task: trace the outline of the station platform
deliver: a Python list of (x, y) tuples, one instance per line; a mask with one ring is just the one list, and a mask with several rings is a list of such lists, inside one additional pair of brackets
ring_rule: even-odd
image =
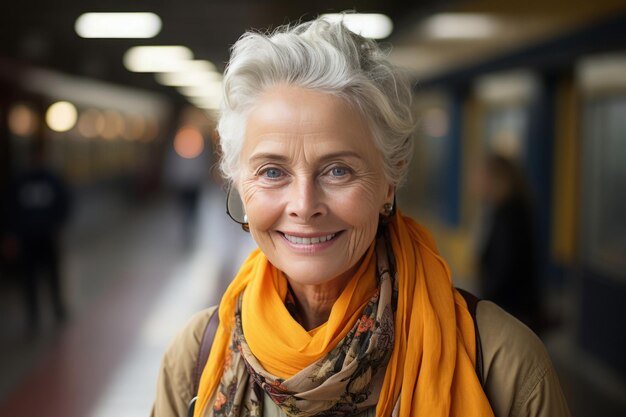
[(181, 212), (174, 199), (162, 198), (140, 206), (131, 205), (116, 196), (99, 196), (80, 207), (65, 236), (63, 265), (66, 298), (70, 313), (68, 321), (60, 326), (45, 316), (39, 333), (25, 333), (18, 288), (4, 288), (0, 303), (3, 316), (11, 319), (0, 324), (0, 416), (94, 417), (113, 416), (144, 416), (148, 414), (153, 400), (160, 359), (170, 339), (194, 312), (216, 303), (240, 264), (254, 247), (253, 240), (226, 216), (223, 192), (216, 187), (206, 189), (201, 199), (194, 237), (183, 236)]

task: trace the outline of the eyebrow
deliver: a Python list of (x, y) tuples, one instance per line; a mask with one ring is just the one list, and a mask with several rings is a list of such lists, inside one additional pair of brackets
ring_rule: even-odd
[[(283, 155), (273, 153), (269, 152), (262, 152), (253, 155), (250, 159), (252, 163), (263, 160), (269, 160), (282, 163), (287, 163), (289, 160), (289, 158)], [(340, 151), (338, 152), (330, 153), (322, 156), (319, 161), (323, 162), (329, 160), (340, 158), (353, 157), (362, 160), (363, 158), (357, 153), (353, 151)]]

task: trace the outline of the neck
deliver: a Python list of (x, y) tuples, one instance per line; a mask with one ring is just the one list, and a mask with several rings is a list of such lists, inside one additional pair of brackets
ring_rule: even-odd
[(327, 283), (311, 285), (298, 283), (288, 278), (289, 283), (293, 292), (297, 315), (297, 318), (302, 327), (308, 331), (314, 329), (327, 321), (329, 317), (334, 304), (345, 288), (352, 274), (350, 273), (337, 278)]

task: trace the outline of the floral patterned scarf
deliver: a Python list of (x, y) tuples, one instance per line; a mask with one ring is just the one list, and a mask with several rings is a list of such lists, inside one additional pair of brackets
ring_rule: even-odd
[(220, 324), (209, 359), (202, 376), (194, 416), (263, 416), (263, 398), (266, 393), (287, 416), (351, 416), (376, 406), (376, 416), (427, 416), (493, 416), (492, 412), (474, 372), (475, 350), (473, 323), (463, 299), (453, 288), (447, 267), (437, 254), (427, 231), (398, 213), (388, 227), (381, 227), (378, 237), (366, 254), (359, 269), (334, 306), (328, 323), (306, 333), (299, 335), (296, 321), (290, 313), (292, 300), (285, 277), (271, 265), (259, 250), (252, 253), (227, 291), (220, 305)]

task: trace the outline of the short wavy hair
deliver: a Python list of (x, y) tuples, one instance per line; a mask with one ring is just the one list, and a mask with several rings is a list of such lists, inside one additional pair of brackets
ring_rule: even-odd
[(414, 116), (412, 110), (412, 94), (410, 82), (405, 73), (390, 63), (385, 54), (375, 42), (353, 33), (340, 22), (330, 22), (321, 17), (313, 21), (279, 27), (270, 33), (246, 32), (233, 46), (230, 60), (225, 71), (223, 83), (224, 97), (217, 128), (219, 133), (222, 156), (220, 167), (226, 180), (232, 182), (238, 178), (240, 168), (239, 157), (243, 144), (247, 118), (262, 93), (271, 87), (285, 84), (309, 89), (338, 96), (359, 110), (369, 124), (375, 144), (384, 156), (386, 177), (393, 186), (399, 186), (405, 179), (413, 146), (412, 136), (415, 126)]

